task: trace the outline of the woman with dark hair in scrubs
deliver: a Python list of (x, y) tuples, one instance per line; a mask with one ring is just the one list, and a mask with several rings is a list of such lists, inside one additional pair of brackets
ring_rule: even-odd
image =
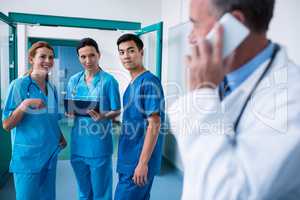
[(97, 42), (90, 38), (84, 38), (79, 43), (77, 47), (77, 52), (79, 60), (84, 70), (75, 74), (70, 78), (67, 89), (67, 99), (86, 101), (84, 102), (93, 101), (100, 104), (93, 109), (86, 110), (82, 116), (75, 112), (68, 113), (69, 117), (74, 116), (74, 125), (71, 132), (71, 164), (77, 180), (78, 188), (78, 199), (83, 200), (112, 200), (112, 154), (113, 150), (112, 139), (112, 120), (120, 114), (120, 99), (118, 83), (114, 77), (102, 69), (98, 63), (101, 56)]
[(28, 74), (13, 81), (10, 85), (2, 116), (3, 128), (8, 131), (11, 131), (12, 141), (12, 158), (10, 164), (10, 170), (13, 174), (17, 200), (55, 200), (55, 185), (57, 157), (58, 152), (66, 146), (66, 141), (60, 130), (58, 122), (61, 116), (58, 112), (58, 101), (56, 88), (48, 80), (48, 72), (53, 67), (54, 61), (54, 50), (47, 42), (35, 42), (29, 50), (29, 61), (31, 68)]

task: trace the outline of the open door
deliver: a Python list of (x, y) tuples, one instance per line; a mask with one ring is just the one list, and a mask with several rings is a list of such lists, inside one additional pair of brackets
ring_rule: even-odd
[(163, 26), (163, 22), (158, 22), (160, 23), (150, 25), (142, 28), (137, 33), (143, 41), (145, 45), (144, 60), (145, 67), (158, 77), (161, 81), (162, 65), (162, 52)]
[[(16, 28), (6, 15), (0, 12), (0, 72), (0, 85), (1, 105), (1, 109), (0, 113), (2, 118), (2, 113), (4, 105), (8, 90), (9, 84), (16, 76), (16, 60), (15, 62), (16, 56)], [(3, 129), (1, 124), (0, 143), (0, 189), (6, 181), (8, 177), (8, 172), (11, 155), (11, 145), (10, 134)]]

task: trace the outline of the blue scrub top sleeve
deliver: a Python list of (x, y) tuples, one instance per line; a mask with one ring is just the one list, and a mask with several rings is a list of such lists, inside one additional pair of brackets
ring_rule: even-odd
[(113, 110), (120, 110), (121, 108), (120, 101), (119, 86), (117, 81), (113, 78), (112, 78), (109, 84), (107, 90), (108, 88), (108, 93), (110, 104), (110, 109)]
[(148, 80), (143, 83), (143, 90), (144, 107), (144, 111), (147, 116), (148, 117), (152, 115), (154, 113), (158, 113), (160, 116), (164, 111), (164, 96), (161, 84), (158, 81), (154, 80)]
[(11, 114), (19, 105), (23, 101), (24, 97), (23, 98), (21, 84), (17, 84), (17, 81), (15, 80), (10, 84), (7, 97), (5, 103), (2, 115), (2, 120), (6, 120)]

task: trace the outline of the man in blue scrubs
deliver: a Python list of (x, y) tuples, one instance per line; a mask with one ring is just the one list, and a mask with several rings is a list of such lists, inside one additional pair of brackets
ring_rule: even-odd
[(117, 42), (119, 54), (122, 63), (129, 72), (132, 79), (125, 92), (123, 98), (123, 102), (124, 110), (122, 124), (121, 135), (119, 141), (117, 171), (120, 175), (115, 194), (115, 200), (146, 200), (150, 198), (150, 193), (154, 177), (160, 170), (162, 147), (162, 141), (163, 137), (161, 128), (164, 122), (164, 111), (165, 107), (163, 90), (159, 79), (143, 67), (143, 43), (136, 35), (130, 34), (125, 34), (120, 37)]
[(81, 63), (85, 70), (72, 76), (69, 81), (67, 91), (67, 98), (79, 100), (95, 101), (99, 101), (99, 111), (92, 109), (88, 111), (85, 116), (68, 113), (68, 115), (75, 116), (74, 125), (72, 129), (71, 144), (71, 163), (77, 179), (79, 191), (79, 199), (98, 200), (107, 200), (112, 199), (112, 137), (111, 133), (112, 129), (112, 119), (116, 117), (120, 114), (120, 100), (118, 84), (114, 77), (100, 68), (98, 62), (100, 58), (100, 52), (97, 44), (92, 38), (83, 38), (80, 42), (77, 48), (77, 52)]

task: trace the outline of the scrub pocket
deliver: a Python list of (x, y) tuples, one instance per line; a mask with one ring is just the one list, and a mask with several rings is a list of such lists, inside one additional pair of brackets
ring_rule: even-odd
[(43, 150), (42, 152), (42, 147), (41, 145), (33, 146), (35, 145), (19, 144), (14, 144), (12, 156), (11, 167), (12, 172), (38, 172), (42, 167), (45, 161), (43, 161), (42, 156)]

